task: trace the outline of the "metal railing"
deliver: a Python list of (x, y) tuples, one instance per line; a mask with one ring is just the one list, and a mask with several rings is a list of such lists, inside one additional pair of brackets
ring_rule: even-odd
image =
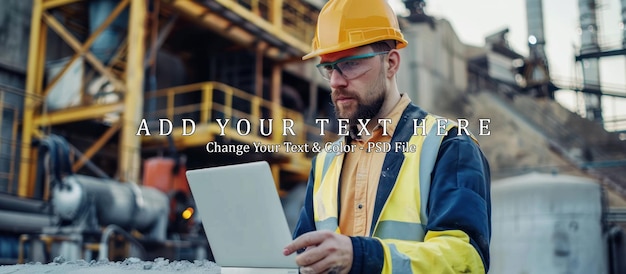
[[(300, 40), (308, 44), (314, 35), (317, 18), (319, 11), (314, 7), (302, 0), (239, 0), (234, 2), (249, 10), (254, 14), (273, 24), (275, 26), (281, 27), (286, 32)], [(275, 15), (282, 14), (279, 16)]]
[(286, 141), (300, 144), (324, 141), (333, 141), (338, 135), (327, 131), (320, 135), (320, 126), (310, 125), (305, 122), (303, 114), (299, 111), (287, 108), (276, 103), (222, 83), (211, 81), (176, 87), (146, 93), (145, 99), (146, 103), (155, 106), (155, 110), (146, 112), (145, 116), (149, 120), (154, 122), (158, 119), (169, 119), (174, 127), (181, 127), (184, 119), (190, 119), (196, 124), (210, 124), (219, 122), (227, 128), (247, 137), (253, 137), (260, 141), (280, 144)]

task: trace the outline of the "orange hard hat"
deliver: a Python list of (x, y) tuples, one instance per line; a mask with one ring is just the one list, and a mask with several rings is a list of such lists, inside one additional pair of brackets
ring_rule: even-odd
[(329, 53), (337, 52), (385, 40), (395, 40), (397, 49), (406, 47), (407, 43), (400, 30), (397, 18), (394, 12), (385, 0), (329, 0), (322, 9), (318, 17), (316, 32), (312, 44), (312, 51), (301, 59), (305, 60)]

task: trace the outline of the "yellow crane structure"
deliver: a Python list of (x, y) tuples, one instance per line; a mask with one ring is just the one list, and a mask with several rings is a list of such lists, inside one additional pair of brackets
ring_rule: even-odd
[[(257, 129), (246, 135), (236, 133), (233, 128), (225, 128), (227, 141), (251, 144), (257, 142), (280, 144), (285, 141), (307, 143), (307, 133), (317, 129), (305, 126), (303, 111), (287, 108), (281, 101), (282, 78), (287, 67), (295, 66), (294, 72), (310, 77), (301, 67), (300, 56), (309, 51), (319, 7), (306, 0), (216, 0), (198, 1), (176, 0), (119, 0), (106, 19), (92, 33), (84, 33), (84, 29), (72, 19), (85, 17), (87, 0), (33, 0), (31, 29), (23, 113), (18, 188), (17, 195), (24, 197), (33, 197), (38, 156), (32, 144), (35, 139), (45, 137), (49, 128), (81, 121), (97, 121), (106, 127), (89, 147), (84, 149), (71, 168), (77, 171), (108, 144), (115, 141), (118, 158), (116, 179), (123, 182), (140, 182), (142, 148), (167, 144), (165, 136), (137, 134), (143, 119), (149, 116), (172, 120), (192, 114), (196, 123), (195, 134), (185, 137), (179, 124), (170, 133), (177, 148), (201, 147), (220, 136), (220, 126), (214, 122), (216, 118), (236, 120), (244, 118), (250, 121), (252, 129), (258, 128), (261, 118), (272, 118), (276, 121), (286, 118), (293, 119), (295, 136), (274, 133), (269, 136), (262, 136)], [(169, 34), (178, 29), (191, 26), (200, 30), (197, 35), (209, 32), (219, 35), (233, 48), (255, 54), (255, 62), (250, 65), (254, 72), (254, 89), (249, 90), (213, 80), (154, 90), (146, 91), (146, 67), (154, 63), (156, 52), (166, 42)], [(91, 72), (84, 75), (79, 105), (51, 111), (45, 108), (45, 99), (78, 59), (91, 68)], [(116, 49), (110, 61), (101, 60), (90, 50), (100, 34), (124, 13), (128, 12), (128, 22), (123, 41)], [(46, 58), (51, 31), (75, 52), (57, 75), (45, 82)], [(280, 153), (270, 157), (281, 158), (271, 164), (276, 180), (283, 171), (290, 173), (300, 180), (308, 175), (310, 164), (304, 153)], [(97, 75), (105, 80), (118, 96), (118, 100), (102, 103), (86, 92), (86, 83)], [(144, 112), (145, 101), (150, 99), (158, 103), (158, 107), (148, 114)], [(322, 88), (315, 79), (302, 81), (310, 86), (305, 93)], [(193, 103), (181, 103), (180, 96), (196, 96)], [(316, 108), (317, 95), (312, 93), (309, 107)], [(264, 75), (269, 75), (269, 80), (264, 88)], [(274, 123), (273, 127), (280, 131), (281, 123)], [(104, 119), (113, 114), (117, 119)], [(76, 36), (82, 31), (83, 40)]]

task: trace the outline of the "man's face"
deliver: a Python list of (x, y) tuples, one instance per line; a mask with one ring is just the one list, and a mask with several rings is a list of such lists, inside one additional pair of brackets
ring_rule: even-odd
[[(357, 119), (370, 119), (378, 114), (383, 104), (387, 90), (383, 65), (380, 54), (369, 58), (359, 59), (357, 64), (369, 68), (365, 73), (347, 81), (337, 70), (332, 71), (329, 79), (332, 92), (331, 97), (334, 104), (337, 117), (341, 118), (350, 119), (351, 124), (355, 124)], [(374, 51), (369, 47), (357, 48), (321, 56), (321, 63), (327, 63), (332, 62), (349, 57), (371, 53)]]

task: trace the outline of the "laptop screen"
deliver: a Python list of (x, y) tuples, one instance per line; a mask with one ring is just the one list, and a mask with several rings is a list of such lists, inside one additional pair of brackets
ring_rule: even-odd
[(217, 264), (223, 267), (289, 268), (297, 268), (294, 255), (285, 257), (282, 253), (283, 248), (290, 243), (292, 239), (274, 182), (269, 164), (264, 161), (186, 171), (192, 194), (210, 246)]

